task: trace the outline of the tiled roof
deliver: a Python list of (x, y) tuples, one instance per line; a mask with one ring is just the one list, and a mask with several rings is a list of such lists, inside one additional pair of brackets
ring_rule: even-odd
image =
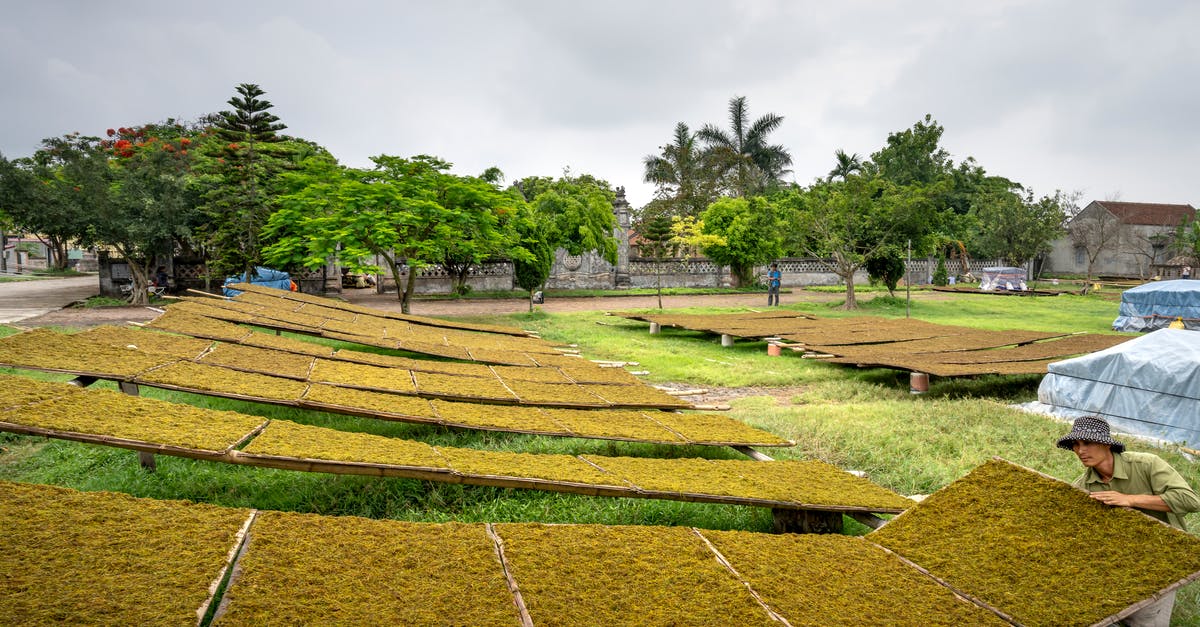
[(1124, 223), (1129, 224), (1165, 226), (1174, 226), (1180, 224), (1185, 217), (1194, 219), (1196, 215), (1196, 209), (1189, 204), (1168, 204), (1101, 201), (1094, 202), (1110, 212)]

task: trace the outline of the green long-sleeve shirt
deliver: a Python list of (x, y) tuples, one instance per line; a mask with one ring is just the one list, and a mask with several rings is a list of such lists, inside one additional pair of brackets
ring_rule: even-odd
[(1159, 495), (1171, 509), (1170, 513), (1138, 509), (1179, 529), (1187, 531), (1182, 514), (1200, 511), (1200, 497), (1177, 471), (1158, 456), (1149, 453), (1126, 452), (1114, 455), (1113, 477), (1105, 484), (1096, 470), (1090, 467), (1074, 482), (1075, 486), (1093, 492), (1110, 490), (1129, 495)]

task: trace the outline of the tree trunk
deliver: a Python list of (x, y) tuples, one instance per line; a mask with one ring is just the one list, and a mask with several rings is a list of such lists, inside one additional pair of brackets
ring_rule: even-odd
[(148, 289), (149, 285), (149, 274), (148, 265), (139, 264), (127, 258), (128, 267), (129, 267), (132, 280), (132, 289), (129, 298), (130, 305), (141, 306), (145, 306), (149, 304), (149, 293)]
[[(408, 314), (408, 307), (407, 294), (406, 290), (401, 289), (402, 282), (399, 266), (395, 259), (376, 251), (379, 256), (383, 257), (387, 264), (397, 287), (398, 297), (401, 302), (402, 308), (402, 313)], [(382, 294), (383, 282), (379, 281), (377, 287)]]
[(410, 314), (410, 300), (415, 288), (417, 269), (410, 264), (408, 270), (408, 276), (401, 301), (402, 309), (402, 314)]
[(857, 305), (853, 279), (853, 270), (849, 275), (842, 278), (846, 281), (846, 298), (842, 308), (846, 310), (857, 310)]

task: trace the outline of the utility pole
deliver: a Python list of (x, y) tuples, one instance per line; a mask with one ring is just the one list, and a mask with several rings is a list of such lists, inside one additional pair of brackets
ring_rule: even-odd
[(911, 262), (911, 239), (907, 239), (907, 256), (905, 265), (906, 269), (905, 275), (906, 289), (906, 318), (910, 318), (911, 286), (911, 272), (910, 268)]

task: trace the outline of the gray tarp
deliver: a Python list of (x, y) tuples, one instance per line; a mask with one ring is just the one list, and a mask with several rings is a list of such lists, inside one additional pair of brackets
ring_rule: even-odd
[(1170, 280), (1150, 283), (1127, 290), (1123, 293), (1117, 317), (1113, 323), (1113, 330), (1135, 332), (1164, 328), (1177, 318), (1181, 318), (1187, 329), (1200, 329), (1200, 280)]
[(1116, 431), (1195, 446), (1200, 442), (1200, 331), (1162, 329), (1102, 351), (1050, 364), (1038, 390), (1039, 401), (1053, 408), (1053, 413), (1069, 418), (1084, 414), (1097, 414), (1107, 419)]

